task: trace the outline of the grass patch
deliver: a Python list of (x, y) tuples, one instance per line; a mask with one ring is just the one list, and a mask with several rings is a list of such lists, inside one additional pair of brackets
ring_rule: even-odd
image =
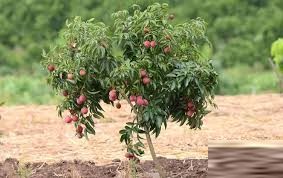
[(278, 80), (273, 72), (274, 71), (260, 71), (246, 67), (241, 66), (223, 70), (219, 73), (219, 87), (217, 93), (220, 94), (224, 95), (247, 94), (256, 94), (268, 92), (277, 92), (279, 91)]
[(1, 96), (0, 100), (1, 102), (5, 102), (5, 105), (15, 105), (36, 104), (54, 104), (58, 101), (58, 97), (56, 97), (54, 92), (52, 92), (51, 87), (47, 85), (46, 80), (46, 79), (40, 76), (21, 75), (23, 76), (8, 76), (0, 77), (0, 90)]
[(32, 174), (32, 170), (31, 169), (26, 167), (24, 164), (20, 163), (18, 167), (17, 174), (18, 174), (20, 178), (29, 178)]

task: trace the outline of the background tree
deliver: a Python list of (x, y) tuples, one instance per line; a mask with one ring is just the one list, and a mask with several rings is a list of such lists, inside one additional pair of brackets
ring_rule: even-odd
[[(273, 42), (271, 48), (271, 55), (273, 59), (271, 62), (271, 66), (272, 65), (275, 72), (278, 78), (280, 90), (282, 93), (283, 89), (283, 56), (283, 39), (281, 38), (279, 38), (279, 39)], [(275, 66), (274, 64), (275, 62)]]

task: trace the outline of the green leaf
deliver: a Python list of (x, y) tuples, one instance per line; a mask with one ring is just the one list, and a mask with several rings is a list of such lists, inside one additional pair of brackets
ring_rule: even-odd
[(84, 129), (84, 135), (87, 140), (89, 140), (88, 136), (88, 132), (87, 129)]
[(119, 134), (123, 134), (126, 133), (126, 130), (123, 129), (119, 131)]
[(155, 124), (155, 128), (160, 131), (162, 123), (162, 117), (159, 117), (159, 115), (156, 119)]
[(95, 134), (95, 130), (94, 130), (93, 126), (90, 125), (89, 122), (87, 122), (85, 123), (86, 129), (85, 130), (89, 133), (91, 134)]

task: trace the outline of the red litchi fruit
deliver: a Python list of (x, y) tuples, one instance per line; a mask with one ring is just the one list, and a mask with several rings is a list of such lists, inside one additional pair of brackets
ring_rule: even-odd
[(62, 94), (63, 94), (63, 96), (67, 97), (68, 95), (68, 91), (66, 90), (64, 90)]
[(151, 41), (150, 44), (153, 49), (154, 47), (155, 49), (156, 43), (155, 41)]
[(137, 98), (136, 96), (132, 95), (131, 95), (129, 99), (130, 99), (131, 102), (135, 102)]
[(189, 111), (188, 110), (186, 114), (188, 117), (192, 117), (194, 113), (194, 111), (190, 110)]
[(114, 97), (109, 96), (109, 100), (114, 102), (115, 100), (116, 102), (117, 98), (116, 96)]
[(82, 69), (79, 71), (80, 76), (85, 76), (86, 75), (86, 71)]
[(144, 105), (144, 100), (141, 98), (137, 98), (136, 104), (140, 106)]
[(82, 133), (78, 133), (77, 136), (80, 140), (83, 136), (83, 134)]
[(119, 109), (121, 108), (121, 104), (119, 102), (116, 104), (116, 108)]
[(53, 72), (55, 70), (55, 66), (53, 64), (49, 64), (51, 65), (47, 65), (49, 66), (47, 67), (49, 72)]
[(191, 101), (189, 101), (187, 105), (189, 109), (190, 108), (193, 108), (194, 106), (193, 102)]
[(117, 91), (114, 89), (109, 92), (109, 96), (113, 97), (117, 95)]
[(146, 48), (149, 48), (151, 46), (150, 41), (144, 41), (144, 43), (143, 43)]
[(143, 97), (141, 96), (137, 96), (136, 99), (143, 99)]
[(83, 131), (83, 127), (80, 125), (79, 124), (76, 130), (77, 133), (81, 134)]
[(171, 48), (172, 47), (168, 46), (164, 48), (164, 53), (167, 54), (171, 52)]
[(70, 116), (66, 116), (65, 119), (65, 123), (71, 123), (72, 122), (72, 118)]
[(87, 114), (88, 112), (88, 108), (84, 107), (81, 109), (81, 113), (83, 114)]
[(146, 70), (142, 69), (140, 71), (140, 77), (143, 78), (143, 77), (147, 77), (147, 73)]
[(144, 79), (143, 77), (143, 81), (142, 79), (144, 85), (146, 85), (150, 83), (150, 78), (146, 77)]
[(80, 94), (79, 99), (83, 104), (85, 102), (87, 98), (86, 97), (85, 95), (81, 95)]
[(143, 102), (144, 104), (142, 105), (147, 106), (149, 104), (148, 100), (144, 99), (143, 98)]
[(116, 89), (115, 91), (114, 89), (110, 91), (109, 94), (109, 100), (114, 101), (117, 99), (117, 94)]
[(125, 157), (129, 159), (132, 159), (134, 156), (134, 154), (127, 152), (126, 154), (125, 152)]
[(78, 97), (76, 101), (78, 105), (82, 105), (83, 103)]
[(72, 120), (73, 122), (77, 122), (79, 120), (78, 116), (74, 115), (72, 115)]

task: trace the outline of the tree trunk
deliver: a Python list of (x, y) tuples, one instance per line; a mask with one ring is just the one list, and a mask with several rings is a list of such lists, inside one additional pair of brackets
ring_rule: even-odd
[(165, 172), (161, 166), (156, 156), (156, 155), (152, 142), (150, 135), (148, 131), (146, 131), (146, 136), (147, 142), (149, 146), (150, 151), (154, 164), (157, 169), (158, 172), (160, 176), (160, 178), (166, 178), (166, 176)]
[[(157, 159), (153, 144), (152, 145), (152, 141), (150, 135), (150, 134), (147, 128), (145, 128), (145, 133), (148, 145), (149, 145), (150, 152), (155, 166), (156, 167), (158, 172), (160, 176), (160, 178), (166, 178), (166, 173), (161, 166), (158, 160)], [(124, 98), (124, 100), (125, 98), (135, 113), (137, 117), (137, 118), (140, 117), (138, 112), (134, 107), (130, 100), (129, 99), (126, 95), (124, 91), (120, 91), (120, 92)], [(140, 119), (136, 119), (138, 120)]]

